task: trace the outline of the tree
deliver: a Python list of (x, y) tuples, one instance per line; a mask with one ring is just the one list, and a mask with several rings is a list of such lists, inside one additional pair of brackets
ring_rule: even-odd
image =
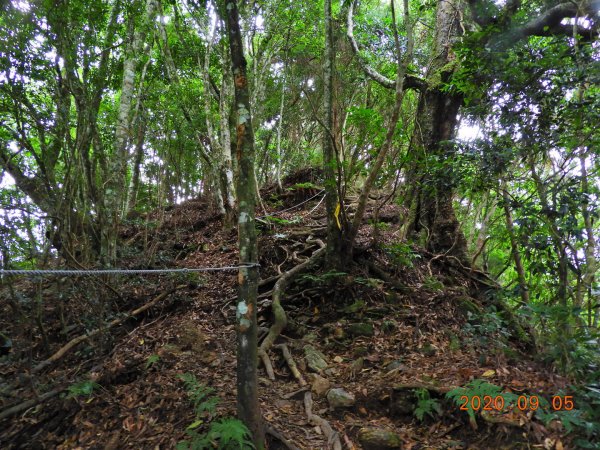
[(259, 449), (264, 449), (264, 430), (258, 395), (257, 368), (257, 325), (256, 304), (258, 284), (258, 251), (255, 226), (256, 189), (254, 171), (254, 138), (251, 115), (250, 95), (239, 20), (237, 1), (227, 0), (223, 6), (225, 14), (231, 54), (232, 68), (235, 90), (236, 120), (236, 154), (238, 171), (237, 182), (237, 190), (239, 203), (238, 216), (238, 227), (240, 264), (251, 266), (240, 268), (238, 283), (237, 330), (238, 342), (237, 367), (238, 415), (252, 433), (254, 445)]

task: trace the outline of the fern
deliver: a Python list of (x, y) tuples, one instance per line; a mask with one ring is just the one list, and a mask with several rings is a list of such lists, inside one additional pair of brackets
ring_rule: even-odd
[(212, 424), (207, 436), (209, 436), (219, 441), (219, 449), (236, 449), (255, 448), (250, 439), (251, 437), (250, 430), (239, 420), (234, 418), (226, 418)]
[(417, 406), (414, 411), (414, 415), (416, 416), (419, 421), (423, 421), (425, 414), (435, 419), (435, 414), (433, 413), (441, 414), (442, 410), (438, 400), (430, 398), (430, 392), (426, 389), (417, 389), (415, 391), (417, 398)]
[(178, 375), (178, 378), (184, 382), (188, 396), (194, 405), (194, 410), (197, 418), (206, 412), (209, 416), (213, 416), (216, 411), (216, 407), (219, 402), (218, 397), (210, 396), (215, 390), (199, 382), (193, 374), (187, 373)]
[(202, 434), (195, 430), (206, 422), (201, 418), (206, 414), (211, 418), (216, 413), (216, 406), (219, 401), (218, 397), (211, 395), (215, 390), (200, 383), (194, 375), (189, 373), (179, 374), (178, 378), (184, 382), (187, 394), (193, 404), (196, 418), (185, 430), (190, 439), (178, 442), (176, 450), (202, 450), (210, 448), (216, 448), (224, 450), (247, 449), (255, 448), (251, 440), (251, 434), (247, 427), (240, 421), (234, 418), (225, 418), (215, 422), (211, 422), (207, 432)]
[(84, 397), (83, 396), (89, 397), (92, 395), (93, 391), (101, 387), (99, 384), (91, 380), (85, 380), (74, 384), (68, 387), (67, 390), (69, 393), (66, 398)]
[(471, 401), (465, 401), (465, 397), (469, 400), (477, 396), (480, 400), (488, 396), (494, 398), (501, 396), (504, 400), (505, 406), (515, 402), (518, 400), (518, 396), (512, 393), (502, 392), (501, 388), (484, 380), (475, 379), (464, 387), (455, 389), (447, 393), (446, 397), (454, 401), (455, 404), (459, 406), (465, 406), (471, 423), (475, 423), (475, 410), (473, 409)]

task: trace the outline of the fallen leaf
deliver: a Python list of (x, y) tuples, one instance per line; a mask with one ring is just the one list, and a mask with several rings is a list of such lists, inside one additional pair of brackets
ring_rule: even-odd
[(491, 369), (486, 371), (481, 375), (484, 377), (493, 377), (495, 374), (496, 373), (495, 370)]

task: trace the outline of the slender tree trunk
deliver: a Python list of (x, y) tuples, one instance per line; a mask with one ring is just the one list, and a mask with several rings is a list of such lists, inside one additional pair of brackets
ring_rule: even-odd
[(523, 265), (521, 255), (519, 248), (519, 243), (514, 231), (514, 224), (512, 214), (509, 203), (509, 196), (506, 187), (506, 182), (503, 182), (503, 186), (501, 187), (502, 193), (502, 201), (505, 214), (505, 220), (511, 246), (511, 252), (514, 260), (519, 284), (520, 295), (524, 304), (528, 305), (530, 300), (529, 293), (529, 287), (526, 279), (524, 266)]
[(281, 92), (280, 106), (279, 111), (279, 121), (277, 129), (277, 150), (276, 173), (276, 178), (277, 188), (279, 192), (283, 191), (282, 183), (281, 179), (282, 163), (281, 136), (282, 136), (283, 120), (284, 107), (285, 95), (286, 79), (285, 74), (286, 67), (284, 62), (283, 70), (282, 68), (283, 74)]
[(219, 102), (220, 120), (221, 150), (220, 173), (222, 187), (224, 198), (224, 204), (226, 212), (225, 219), (225, 224), (226, 228), (233, 225), (235, 219), (237, 198), (234, 177), (231, 147), (231, 137), (230, 120), (233, 91), (233, 81), (229, 71), (230, 60), (228, 51), (225, 51), (223, 58), (223, 77), (220, 97)]
[(325, 48), (323, 68), (324, 82), (324, 96), (325, 128), (323, 132), (323, 159), (326, 197), (325, 202), (327, 214), (327, 237), (326, 266), (335, 269), (341, 269), (343, 265), (343, 252), (342, 227), (339, 219), (341, 204), (338, 195), (338, 181), (336, 168), (337, 160), (334, 153), (333, 140), (333, 82), (335, 58), (333, 36), (333, 22), (331, 12), (331, 0), (324, 0), (325, 26)]
[(134, 155), (134, 160), (132, 170), (132, 174), (129, 187), (126, 210), (128, 212), (135, 208), (137, 201), (137, 196), (139, 188), (139, 184), (141, 169), (141, 165), (144, 154), (144, 147), (146, 128), (146, 119), (141, 118), (138, 128), (138, 133)]
[[(258, 260), (258, 252), (255, 225), (256, 186), (254, 172), (254, 139), (252, 126), (250, 98), (248, 84), (246, 62), (244, 56), (237, 4), (236, 0), (227, 0), (224, 6), (231, 54), (235, 91), (236, 119), (236, 156), (238, 163), (237, 191), (239, 202), (238, 228), (240, 259), (240, 264), (256, 264)], [(257, 376), (257, 328), (256, 305), (258, 282), (258, 267), (240, 268), (238, 280), (239, 284), (239, 293), (237, 309), (237, 375), (238, 415), (252, 433), (254, 445), (260, 450), (265, 448), (264, 426), (259, 402)]]
[(132, 111), (132, 100), (134, 96), (136, 71), (143, 45), (146, 39), (148, 26), (146, 24), (151, 21), (154, 15), (154, 0), (147, 0), (142, 23), (135, 28), (135, 18), (131, 18), (131, 29), (129, 41), (126, 45), (123, 66), (123, 76), (118, 115), (115, 133), (115, 151), (109, 161), (108, 174), (108, 179), (105, 183), (106, 187), (103, 194), (106, 222), (102, 231), (105, 238), (103, 253), (106, 262), (112, 265), (116, 262), (117, 252), (117, 231), (127, 194), (126, 183), (129, 154), (128, 147), (131, 135)]
[[(548, 212), (543, 215), (543, 219), (547, 226), (550, 232), (550, 237), (554, 247), (558, 261), (558, 286), (556, 292), (556, 300), (563, 309), (563, 313), (559, 316), (559, 325), (566, 340), (572, 333), (570, 324), (571, 314), (568, 308), (568, 261), (567, 244), (565, 241), (560, 228), (556, 224), (555, 219), (550, 216), (550, 212), (556, 209), (549, 204), (547, 189), (536, 168), (536, 164), (533, 155), (529, 154), (527, 158), (531, 175), (542, 207), (542, 211)], [(563, 352), (561, 363), (565, 369), (569, 355)]]
[(132, 174), (130, 180), (125, 207), (123, 211), (123, 217), (127, 215), (136, 205), (137, 201), (137, 193), (139, 188), (139, 184), (141, 165), (144, 154), (144, 145), (147, 126), (145, 114), (141, 113), (142, 103), (142, 95), (146, 73), (151, 60), (150, 52), (153, 46), (149, 45), (146, 54), (147, 60), (142, 70), (138, 88), (136, 106), (133, 118), (131, 122), (133, 126), (137, 126), (137, 134), (136, 145), (134, 153), (134, 161), (132, 167)]
[(357, 208), (350, 228), (347, 235), (345, 251), (347, 255), (351, 254), (354, 241), (358, 233), (366, 207), (369, 195), (381, 168), (392, 145), (394, 134), (400, 115), (404, 91), (404, 79), (407, 67), (412, 57), (413, 40), (412, 33), (412, 27), (409, 21), (408, 1), (404, 0), (404, 20), (407, 31), (407, 53), (402, 60), (401, 51), (398, 33), (396, 25), (396, 17), (394, 3), (391, 3), (392, 11), (392, 26), (394, 34), (397, 62), (397, 69), (395, 85), (395, 102), (387, 129), (385, 140), (378, 152), (375, 162), (369, 173), (359, 196)]

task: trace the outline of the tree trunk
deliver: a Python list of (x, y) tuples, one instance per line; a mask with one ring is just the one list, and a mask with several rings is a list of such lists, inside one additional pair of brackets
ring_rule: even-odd
[[(407, 52), (402, 62), (401, 51), (398, 33), (396, 25), (396, 17), (394, 3), (391, 3), (392, 15), (392, 26), (394, 33), (397, 62), (397, 70), (395, 84), (395, 102), (387, 129), (386, 137), (378, 152), (377, 157), (366, 179), (358, 200), (357, 208), (350, 228), (348, 231), (345, 246), (346, 255), (350, 256), (354, 242), (359, 230), (366, 208), (368, 197), (375, 182), (381, 168), (392, 145), (397, 123), (399, 119), (404, 93), (404, 80), (407, 68), (412, 56), (413, 44), (412, 27), (409, 21), (409, 16), (408, 1), (404, 0), (404, 20), (407, 31)], [(351, 9), (349, 15), (351, 21)]]
[(514, 226), (512, 214), (509, 203), (509, 197), (506, 188), (506, 182), (503, 182), (502, 191), (503, 203), (506, 225), (511, 245), (511, 252), (513, 257), (518, 278), (520, 294), (522, 300), (525, 305), (528, 305), (530, 300), (529, 293), (529, 289), (525, 274), (525, 270), (522, 262), (521, 253), (519, 249), (519, 243), (514, 231)]
[[(227, 29), (231, 54), (235, 91), (236, 119), (236, 156), (238, 163), (237, 191), (239, 202), (238, 233), (240, 258), (240, 264), (256, 264), (258, 260), (258, 252), (255, 225), (256, 186), (254, 172), (254, 144), (246, 63), (244, 56), (237, 4), (235, 0), (228, 0), (225, 5)], [(240, 268), (238, 280), (239, 284), (239, 293), (237, 309), (237, 375), (238, 415), (252, 433), (254, 445), (260, 450), (265, 448), (264, 428), (258, 395), (257, 368), (257, 328), (256, 305), (258, 282), (258, 268), (255, 266)]]
[(467, 243), (453, 209), (453, 199), (455, 180), (449, 163), (454, 157), (456, 151), (450, 141), (454, 138), (457, 125), (457, 117), (462, 101), (461, 97), (442, 91), (443, 84), (449, 80), (455, 69), (454, 61), (455, 57), (451, 51), (451, 47), (459, 35), (460, 2), (456, 0), (438, 2), (433, 54), (435, 55), (427, 75), (428, 87), (421, 93), (417, 110), (417, 123), (411, 145), (413, 156), (413, 163), (408, 172), (407, 181), (408, 191), (405, 198), (405, 203), (409, 210), (409, 218), (404, 234), (413, 237), (423, 237), (428, 249), (434, 253), (442, 253), (452, 255), (467, 263)]
[(228, 68), (230, 61), (228, 52), (226, 51), (223, 58), (223, 77), (219, 101), (220, 123), (221, 149), (220, 172), (222, 191), (224, 201), (225, 213), (224, 225), (226, 229), (234, 224), (236, 209), (236, 200), (237, 198), (235, 186), (231, 147), (231, 141), (230, 118), (233, 93), (233, 80), (228, 72)]
[(331, 0), (325, 0), (324, 4), (325, 24), (325, 49), (323, 67), (323, 71), (325, 126), (323, 132), (323, 164), (326, 196), (325, 201), (327, 216), (327, 237), (326, 266), (333, 269), (340, 269), (344, 266), (343, 255), (342, 227), (339, 218), (341, 204), (338, 195), (337, 159), (334, 154), (333, 139), (333, 79), (335, 58), (333, 36), (333, 24), (331, 12)]

